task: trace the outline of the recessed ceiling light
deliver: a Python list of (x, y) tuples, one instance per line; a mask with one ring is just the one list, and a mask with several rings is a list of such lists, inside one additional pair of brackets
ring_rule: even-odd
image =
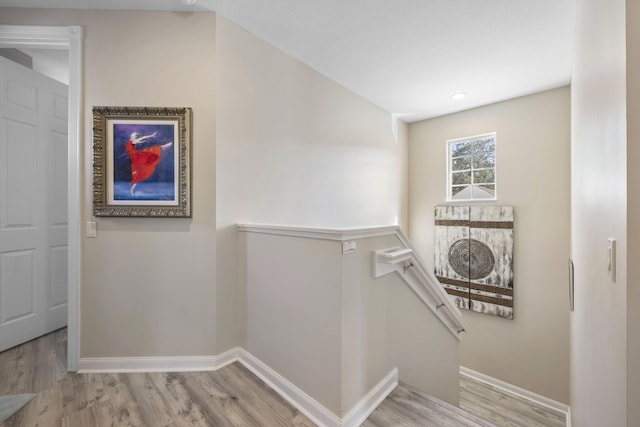
[(451, 95), (450, 98), (453, 100), (460, 100), (466, 97), (467, 95), (467, 93), (463, 92), (459, 92)]
[(188, 6), (192, 6), (196, 4), (197, 2), (197, 0), (182, 0), (182, 3)]

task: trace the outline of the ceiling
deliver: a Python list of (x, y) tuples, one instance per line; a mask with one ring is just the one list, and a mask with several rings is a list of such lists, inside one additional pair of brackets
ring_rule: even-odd
[[(195, 6), (186, 6), (187, 0), (0, 0), (0, 6), (65, 8), (215, 11), (387, 111), (409, 122), (442, 115), (570, 84), (574, 27), (578, 0), (198, 0)], [(468, 95), (460, 100), (452, 100), (450, 95), (463, 91)]]

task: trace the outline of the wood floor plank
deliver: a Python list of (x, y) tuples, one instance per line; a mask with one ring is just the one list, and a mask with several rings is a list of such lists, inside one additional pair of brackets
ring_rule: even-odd
[[(494, 427), (492, 424), (474, 415), (469, 414), (452, 405), (414, 390), (408, 386), (402, 384), (397, 386), (394, 390), (371, 415), (363, 425), (365, 427), (397, 425), (408, 426), (443, 427)], [(368, 424), (371, 420), (372, 424)]]
[(293, 427), (316, 427), (316, 424), (314, 423), (308, 418), (299, 412), (292, 420), (291, 425)]
[(565, 416), (528, 400), (520, 398), (481, 382), (462, 376), (460, 380), (460, 407), (485, 419), (489, 420), (498, 426), (519, 427), (541, 426), (550, 427), (565, 427), (566, 423)]
[(113, 426), (116, 417), (111, 408), (107, 405), (94, 405), (62, 417), (61, 424), (62, 427), (76, 427), (81, 426), (104, 427)]
[(292, 419), (297, 416), (300, 421), (299, 413), (280, 397), (263, 383), (256, 385), (237, 373), (249, 372), (237, 362), (218, 371), (206, 373), (209, 379), (199, 378), (202, 384), (215, 384), (217, 393), (223, 393), (218, 403), (220, 404), (234, 426), (252, 425), (257, 426), (267, 426), (292, 425)]
[(3, 375), (5, 377), (1, 383), (6, 385), (2, 390), (2, 394), (18, 394), (27, 393), (27, 390), (31, 388), (29, 383), (30, 373), (33, 369), (34, 361), (30, 359), (29, 355), (33, 354), (31, 342), (6, 350), (9, 355), (6, 368), (3, 367)]
[(105, 388), (106, 393), (109, 397), (108, 403), (113, 408), (113, 412), (116, 418), (114, 426), (139, 426), (144, 425), (140, 413), (140, 409), (138, 404), (130, 393), (128, 389), (120, 379), (118, 374), (105, 373), (100, 375)]
[(190, 392), (185, 386), (186, 381), (185, 374), (167, 373), (150, 374), (149, 377), (155, 384), (158, 390), (162, 390), (163, 386), (167, 393), (161, 393), (173, 419), (179, 421), (178, 425), (183, 425), (187, 426), (194, 425), (206, 425), (207, 419), (201, 410), (201, 406), (194, 402)]
[(128, 391), (132, 397), (138, 404), (141, 419), (145, 425), (165, 426), (170, 424), (172, 420), (167, 407), (155, 387), (148, 379), (147, 374), (139, 373), (134, 373), (119, 376), (121, 382)]
[(251, 419), (258, 421), (256, 425), (275, 426), (289, 426), (293, 418), (298, 415), (298, 411), (289, 404), (281, 397), (275, 393), (269, 393), (269, 387), (245, 367), (239, 363), (234, 363), (226, 369), (219, 371), (220, 380), (223, 384), (228, 385), (229, 389), (233, 391), (242, 407)]

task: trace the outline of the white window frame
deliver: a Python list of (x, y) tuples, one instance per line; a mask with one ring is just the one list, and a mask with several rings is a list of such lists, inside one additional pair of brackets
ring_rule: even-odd
[[(497, 201), (497, 132), (490, 132), (482, 134), (466, 137), (448, 140), (446, 142), (446, 156), (447, 168), (446, 191), (446, 198), (447, 202), (459, 202), (482, 201)], [(471, 142), (478, 139), (486, 138), (487, 137), (493, 137), (494, 141), (494, 158), (495, 158), (493, 170), (494, 170), (494, 190), (493, 197), (474, 198), (474, 197), (463, 199), (453, 198), (453, 169), (452, 165), (453, 159), (451, 155), (451, 145), (466, 141)], [(471, 171), (472, 181), (470, 185), (474, 186), (473, 177), (473, 171), (483, 169), (473, 169), (473, 167), (468, 171)]]

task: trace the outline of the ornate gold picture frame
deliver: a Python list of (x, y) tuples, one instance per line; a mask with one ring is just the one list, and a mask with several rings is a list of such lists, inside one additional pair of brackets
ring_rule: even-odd
[(97, 217), (191, 217), (191, 159), (192, 113), (191, 108), (169, 107), (122, 107), (100, 106), (93, 108), (93, 215)]

